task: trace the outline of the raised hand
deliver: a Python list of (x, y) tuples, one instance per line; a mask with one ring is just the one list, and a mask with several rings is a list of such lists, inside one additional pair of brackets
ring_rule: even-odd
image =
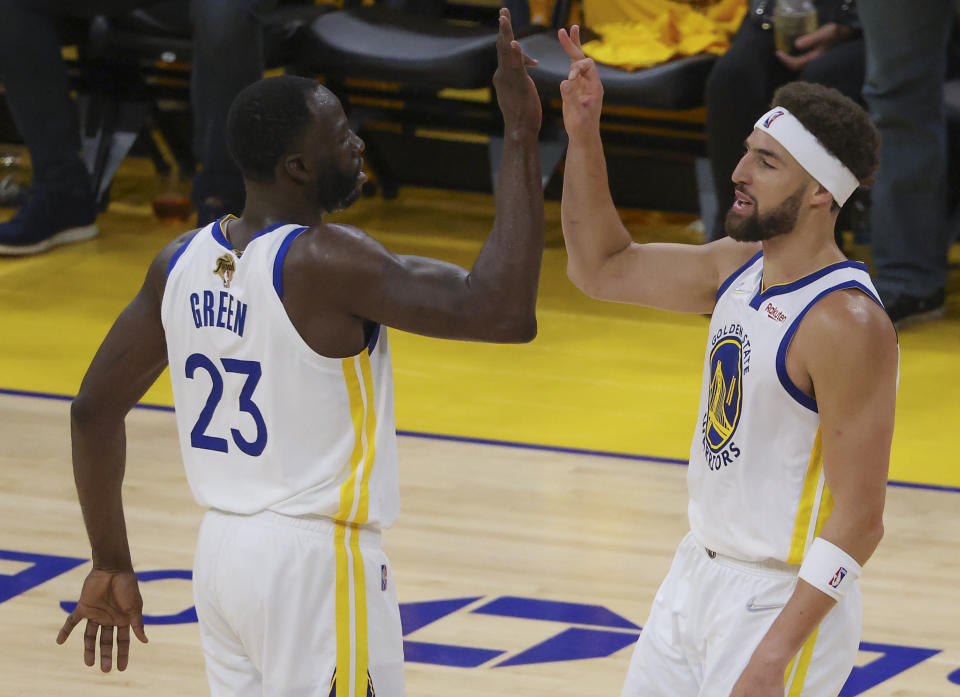
[(542, 116), (541, 105), (535, 85), (526, 71), (526, 67), (537, 65), (537, 61), (523, 54), (521, 47), (514, 39), (509, 10), (501, 8), (499, 19), (499, 32), (497, 41), (498, 67), (493, 77), (498, 103), (504, 118), (505, 126), (509, 129), (521, 128), (536, 131), (540, 128)]
[(559, 41), (570, 58), (571, 64), (568, 79), (561, 82), (562, 107), (564, 123), (568, 135), (573, 136), (581, 132), (598, 130), (603, 96), (603, 87), (594, 61), (586, 57), (581, 47), (579, 25), (573, 25), (569, 33), (562, 27), (558, 33)]
[(58, 644), (63, 644), (81, 619), (87, 619), (84, 635), (84, 663), (92, 667), (96, 660), (97, 637), (99, 632), (100, 665), (102, 672), (109, 672), (112, 667), (114, 632), (116, 628), (117, 667), (121, 672), (127, 668), (130, 640), (130, 627), (141, 642), (147, 643), (142, 614), (142, 600), (135, 574), (131, 571), (113, 572), (95, 569), (85, 579), (77, 606), (67, 618), (56, 639)]

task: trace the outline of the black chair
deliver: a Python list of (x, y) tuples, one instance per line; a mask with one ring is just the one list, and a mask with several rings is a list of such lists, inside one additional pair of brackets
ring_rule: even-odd
[[(367, 160), (385, 197), (394, 197), (401, 182), (466, 189), (477, 188), (469, 174), (476, 172), (476, 144), (457, 137), (457, 132), (483, 136), (500, 130), (500, 116), (488, 93), (496, 63), (496, 8), (474, 14), (472, 22), (450, 21), (451, 6), (436, 5), (436, 12), (418, 13), (388, 5), (344, 9), (326, 14), (312, 21), (296, 70), (306, 74), (322, 74), (328, 87), (340, 97), (354, 131), (361, 132), (367, 143)], [(393, 164), (402, 157), (404, 166)]]

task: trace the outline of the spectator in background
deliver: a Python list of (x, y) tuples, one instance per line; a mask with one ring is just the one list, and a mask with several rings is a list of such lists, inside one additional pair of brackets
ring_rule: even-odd
[(947, 47), (957, 8), (953, 0), (932, 0), (922, 3), (890, 2), (864, 2), (861, 11), (867, 58), (867, 77), (862, 94), (882, 138), (881, 164), (873, 191), (871, 218), (871, 237), (877, 289), (894, 323), (901, 324), (906, 320), (932, 319), (943, 314), (948, 266), (947, 255), (951, 240), (947, 207), (947, 149), (943, 89), (947, 59)]
[[(4, 82), (9, 109), (32, 158), (33, 180), (30, 195), (13, 219), (0, 225), (0, 254), (32, 254), (60, 244), (88, 239), (96, 235), (97, 206), (87, 170), (80, 157), (80, 136), (76, 109), (70, 97), (66, 69), (61, 56), (61, 40), (57, 25), (66, 18), (122, 14), (137, 8), (159, 4), (157, 0), (0, 0), (0, 78)], [(195, 39), (191, 91), (194, 126), (194, 150), (202, 169), (194, 179), (192, 196), (201, 226), (228, 212), (240, 212), (244, 200), (243, 179), (228, 153), (224, 135), (226, 115), (231, 101), (242, 88), (260, 78), (264, 69), (260, 12), (276, 4), (274, 0), (183, 0), (183, 12), (188, 12)]]
[(734, 185), (730, 176), (743, 154), (743, 142), (752, 131), (757, 115), (766, 109), (777, 87), (794, 80), (817, 83), (836, 88), (849, 97), (859, 101), (865, 73), (864, 44), (860, 34), (855, 0), (814, 0), (819, 22), (817, 30), (798, 39), (791, 54), (776, 50), (773, 23), (776, 0), (753, 0), (749, 13), (733, 38), (730, 50), (717, 60), (706, 86), (707, 128), (707, 145), (717, 204), (716, 214), (713, 219), (703, 221), (710, 239), (724, 237), (724, 218), (734, 198)]

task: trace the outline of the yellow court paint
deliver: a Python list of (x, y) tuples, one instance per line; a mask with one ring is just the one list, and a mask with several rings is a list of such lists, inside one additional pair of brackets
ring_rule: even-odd
[[(531, 345), (501, 346), (444, 341), (391, 331), (396, 379), (397, 425), (405, 430), (683, 459), (687, 457), (699, 394), (707, 319), (594, 301), (580, 294), (565, 277), (565, 253), (559, 244), (559, 205), (547, 204), (548, 234), (538, 310), (539, 335)], [(188, 226), (155, 222), (146, 206), (127, 205), (100, 217), (101, 238), (27, 259), (0, 258), (0, 388), (74, 395), (92, 355), (113, 320), (139, 287), (151, 257)], [(891, 479), (960, 487), (960, 469), (953, 438), (960, 420), (960, 306), (955, 287), (947, 319), (901, 332), (901, 380)], [(363, 200), (334, 219), (362, 227), (396, 252), (434, 256), (469, 267), (494, 219), (490, 196), (404, 188), (397, 201)], [(636, 239), (696, 241), (682, 217), (624, 211), (624, 217)], [(144, 398), (147, 403), (171, 404), (169, 380), (165, 374)]]

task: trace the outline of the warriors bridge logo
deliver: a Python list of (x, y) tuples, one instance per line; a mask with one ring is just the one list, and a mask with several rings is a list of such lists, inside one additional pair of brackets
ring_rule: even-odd
[(714, 347), (710, 355), (711, 377), (706, 417), (705, 440), (710, 450), (716, 454), (729, 443), (736, 429), (741, 414), (742, 396), (742, 356), (743, 346), (739, 337), (728, 335), (719, 340)]

